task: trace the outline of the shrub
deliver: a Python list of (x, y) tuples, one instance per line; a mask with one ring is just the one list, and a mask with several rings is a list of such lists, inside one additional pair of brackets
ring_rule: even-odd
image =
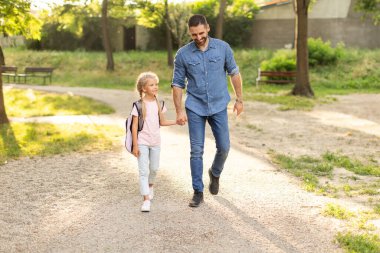
[(261, 70), (282, 71), (294, 71), (296, 68), (295, 51), (293, 50), (289, 50), (281, 49), (283, 50), (278, 50), (276, 51), (271, 59), (263, 61), (260, 66)]
[[(335, 64), (338, 60), (343, 54), (344, 44), (338, 44), (336, 48), (332, 48), (329, 41), (323, 42), (321, 38), (316, 39), (312, 38), (308, 38), (309, 64), (310, 66), (323, 65), (328, 65)], [(260, 66), (262, 70), (281, 71), (294, 71), (296, 68), (296, 54), (294, 50), (289, 50), (281, 49), (276, 51), (271, 59), (262, 62)]]
[(337, 64), (336, 63), (337, 61), (341, 56), (343, 54), (343, 50), (344, 46), (342, 43), (338, 44), (336, 48), (332, 48), (330, 43), (329, 41), (325, 42), (323, 42), (321, 38), (313, 39), (315, 38), (309, 38), (308, 40), (309, 62), (309, 66)]

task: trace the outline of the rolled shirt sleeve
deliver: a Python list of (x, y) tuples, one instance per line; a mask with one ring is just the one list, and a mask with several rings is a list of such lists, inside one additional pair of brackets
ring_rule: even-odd
[(186, 85), (185, 83), (186, 77), (185, 65), (183, 63), (181, 52), (180, 50), (176, 55), (174, 61), (174, 66), (173, 77), (171, 86), (178, 87), (182, 89), (184, 89)]
[(226, 55), (225, 68), (227, 72), (227, 74), (231, 76), (235, 75), (239, 73), (239, 69), (234, 58), (233, 52), (230, 46), (226, 42)]

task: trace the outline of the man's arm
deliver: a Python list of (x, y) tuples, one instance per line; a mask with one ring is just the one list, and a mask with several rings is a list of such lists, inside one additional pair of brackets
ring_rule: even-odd
[(242, 79), (240, 73), (236, 73), (238, 74), (233, 75), (230, 77), (233, 88), (235, 93), (236, 99), (234, 107), (234, 112), (236, 111), (238, 117), (244, 110), (243, 106), (243, 102)]
[(177, 124), (182, 125), (184, 125), (187, 121), (187, 117), (185, 113), (182, 108), (182, 95), (183, 89), (175, 86), (173, 84), (172, 89), (173, 101), (175, 106), (176, 112), (176, 120)]

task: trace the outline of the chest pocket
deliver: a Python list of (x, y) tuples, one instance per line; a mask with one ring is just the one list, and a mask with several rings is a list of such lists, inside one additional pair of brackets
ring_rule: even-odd
[(209, 59), (209, 69), (212, 71), (218, 71), (223, 70), (224, 66), (223, 65), (222, 57), (218, 56), (214, 57), (213, 57)]
[(200, 63), (202, 62), (198, 61), (190, 61), (187, 63), (188, 67), (188, 72), (192, 74), (202, 73), (200, 72), (202, 72), (202, 68)]

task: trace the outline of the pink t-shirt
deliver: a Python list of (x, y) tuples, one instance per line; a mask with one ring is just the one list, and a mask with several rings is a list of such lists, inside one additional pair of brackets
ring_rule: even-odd
[[(148, 102), (144, 101), (144, 102), (146, 109), (146, 114), (143, 127), (141, 131), (139, 132), (138, 137), (138, 144), (141, 145), (155, 146), (159, 146), (161, 142), (160, 136), (160, 132), (159, 119), (157, 102), (155, 101)], [(132, 115), (137, 116), (138, 116), (137, 108), (133, 106)], [(165, 104), (162, 110), (162, 113), (165, 113), (167, 110)]]

